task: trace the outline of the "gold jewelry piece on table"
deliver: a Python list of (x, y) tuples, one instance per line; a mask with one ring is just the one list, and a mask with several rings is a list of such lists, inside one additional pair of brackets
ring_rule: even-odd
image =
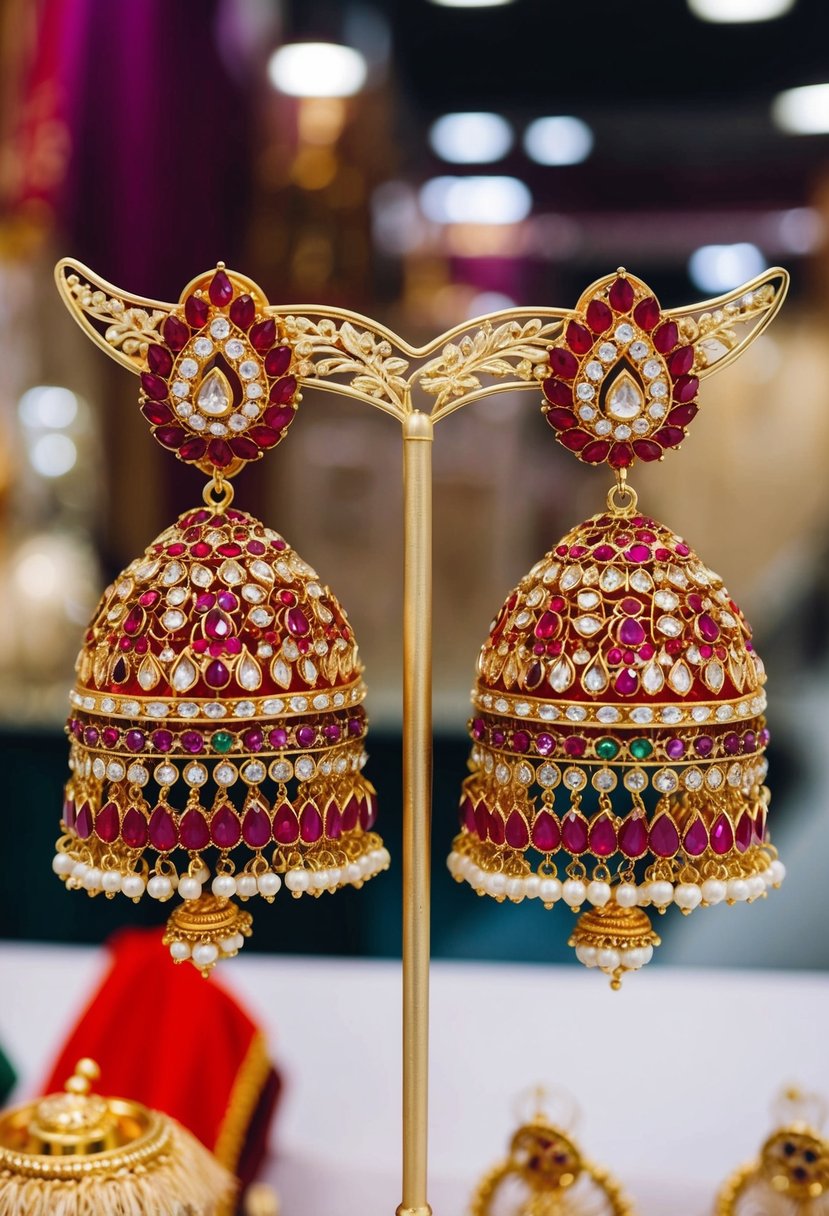
[(102, 1097), (90, 1092), (91, 1082), (98, 1078), (98, 1066), (89, 1059), (79, 1061), (74, 1076), (67, 1081), (65, 1091), (0, 1114), (0, 1216), (106, 1216), (121, 1216), (126, 1211), (154, 1216), (229, 1216), (237, 1182), (190, 1133), (169, 1117), (126, 1099)]
[(758, 1159), (740, 1168), (727, 1180), (717, 1198), (716, 1216), (825, 1216), (829, 1213), (829, 1143), (820, 1129), (825, 1119), (826, 1105), (820, 1096), (805, 1094), (793, 1087), (784, 1092), (776, 1105), (777, 1116), (784, 1122), (763, 1144)]
[(511, 1139), (509, 1157), (484, 1176), (473, 1194), (469, 1210), (471, 1216), (634, 1216), (635, 1210), (619, 1184), (610, 1173), (586, 1159), (571, 1137), (538, 1109), (534, 1115), (520, 1126)]
[(783, 303), (789, 276), (777, 268), (715, 302), (665, 312), (646, 283), (621, 269), (589, 286), (554, 338), (541, 379), (544, 414), (559, 443), (585, 464), (607, 464), (615, 475), (605, 510), (574, 528), (537, 562), (501, 606), (479, 655), (473, 700), (471, 774), (462, 785), (460, 822), (448, 865), (456, 879), (501, 902), (537, 899), (548, 909), (560, 901), (582, 915), (570, 940), (581, 963), (604, 971), (617, 989), (625, 972), (645, 966), (659, 942), (644, 906), (662, 913), (674, 902), (685, 915), (700, 906), (753, 901), (781, 882), (784, 872), (767, 830), (765, 674), (746, 621), (724, 586), (681, 537), (642, 512), (626, 475), (636, 459), (651, 463), (681, 445), (697, 411), (700, 379), (730, 362), (763, 331)]

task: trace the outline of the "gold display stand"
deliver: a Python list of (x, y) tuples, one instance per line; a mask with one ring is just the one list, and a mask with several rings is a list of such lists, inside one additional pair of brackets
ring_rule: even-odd
[[(402, 428), (404, 477), (403, 760), (403, 1140), (402, 1193), (396, 1216), (430, 1216), (427, 1189), (432, 735), (432, 445), (435, 425), (459, 409), (496, 393), (529, 389), (540, 403), (540, 382), (549, 375), (549, 349), (573, 311), (559, 308), (514, 308), (486, 315), (453, 328), (422, 348), (413, 347), (374, 320), (343, 310), (324, 306), (268, 305), (298, 357), (297, 375), (303, 388), (316, 388), (353, 398), (395, 417)], [(55, 269), (59, 288), (77, 321), (103, 350), (133, 371), (148, 341), (154, 341), (171, 305), (129, 296), (78, 263), (65, 258)], [(783, 299), (771, 289), (782, 273), (772, 270), (725, 296), (688, 308), (663, 311), (662, 316), (675, 318), (687, 340), (710, 342), (711, 361), (699, 374), (725, 366), (768, 325)], [(416, 393), (424, 408), (412, 405)]]

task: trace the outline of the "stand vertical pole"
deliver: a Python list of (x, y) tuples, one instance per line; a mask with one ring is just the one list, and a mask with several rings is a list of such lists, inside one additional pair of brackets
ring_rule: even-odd
[(430, 913), (430, 855), (432, 771), (432, 471), (431, 467), (433, 426), (429, 415), (413, 410), (404, 421), (404, 613), (403, 720), (403, 1090), (402, 1200), (396, 1216), (432, 1216), (427, 1196)]

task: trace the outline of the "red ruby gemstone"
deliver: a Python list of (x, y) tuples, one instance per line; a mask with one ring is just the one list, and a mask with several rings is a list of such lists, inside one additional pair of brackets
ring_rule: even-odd
[(586, 741), (581, 736), (576, 735), (565, 738), (564, 745), (565, 754), (572, 757), (579, 757), (583, 755), (586, 749)]
[(542, 384), (542, 388), (545, 396), (551, 404), (567, 408), (572, 406), (573, 402), (573, 394), (572, 385), (568, 385), (552, 376), (544, 380)]
[(479, 801), (474, 810), (474, 815), (477, 834), (482, 841), (487, 839), (489, 831), (489, 825), (490, 817), (488, 808), (484, 801)]
[(564, 848), (572, 854), (577, 855), (586, 851), (588, 846), (588, 824), (582, 815), (570, 812), (562, 819), (561, 837)]
[(126, 732), (124, 740), (127, 748), (132, 752), (140, 752), (144, 747), (146, 739), (143, 731), (136, 729), (131, 729)]
[(129, 848), (142, 848), (148, 843), (148, 827), (146, 818), (136, 807), (132, 806), (125, 813), (121, 829), (121, 838)]
[(265, 359), (265, 371), (269, 377), (276, 378), (284, 376), (290, 367), (292, 356), (291, 348), (287, 346), (280, 346), (269, 350)]
[(753, 830), (753, 824), (748, 812), (744, 812), (740, 817), (737, 823), (735, 834), (735, 843), (736, 847), (739, 852), (745, 852), (750, 846), (752, 842)]
[(209, 285), (208, 292), (211, 303), (218, 307), (223, 307), (230, 303), (233, 297), (233, 286), (228, 276), (223, 269), (219, 269), (214, 276)]
[(280, 438), (278, 432), (267, 426), (261, 425), (257, 425), (248, 430), (248, 438), (256, 445), (258, 449), (267, 449), (276, 445)]
[(677, 324), (673, 321), (664, 321), (654, 333), (653, 340), (655, 348), (662, 354), (666, 354), (674, 349), (678, 343), (679, 337)]
[(627, 467), (632, 463), (633, 457), (633, 451), (630, 445), (626, 443), (616, 443), (611, 450), (608, 459), (609, 464), (614, 468), (622, 468)]
[(167, 345), (173, 352), (178, 353), (186, 345), (190, 338), (190, 328), (176, 316), (168, 316), (162, 325), (162, 335)]
[(594, 341), (593, 333), (575, 320), (571, 320), (567, 325), (566, 334), (566, 340), (571, 350), (578, 354), (585, 354), (590, 350)]
[(376, 793), (371, 791), (366, 795), (365, 808), (365, 814), (361, 814), (361, 826), (366, 830), (370, 830), (374, 825), (376, 821), (378, 812), (378, 803)]
[(122, 628), (129, 636), (134, 636), (140, 632), (144, 625), (146, 618), (146, 613), (143, 607), (135, 604), (129, 611), (123, 622)]
[(537, 622), (534, 632), (537, 637), (547, 639), (556, 636), (561, 626), (561, 619), (559, 615), (550, 611), (545, 611)]
[(603, 561), (610, 561), (615, 555), (613, 548), (608, 545), (604, 544), (598, 546), (594, 551), (593, 555), (596, 560)]
[(210, 831), (213, 842), (222, 849), (230, 849), (238, 843), (241, 835), (241, 827), (238, 815), (229, 803), (223, 803), (213, 814), (210, 821)]
[(702, 637), (709, 643), (716, 641), (720, 635), (720, 628), (708, 613), (704, 613), (698, 618), (697, 627)]
[(323, 825), (322, 818), (314, 802), (308, 801), (302, 808), (299, 818), (301, 839), (307, 843), (314, 843), (322, 837), (323, 831)]
[(297, 390), (297, 382), (295, 376), (285, 376), (274, 384), (271, 388), (269, 395), (269, 400), (271, 404), (280, 405), (285, 404), (291, 401), (295, 395)]
[(62, 816), (63, 823), (68, 831), (73, 832), (76, 820), (76, 805), (73, 799), (66, 798), (63, 805)]
[(701, 818), (697, 815), (686, 830), (683, 837), (683, 849), (689, 856), (699, 856), (708, 848), (708, 833)]
[(259, 727), (254, 727), (244, 732), (242, 736), (242, 741), (245, 748), (251, 752), (255, 752), (262, 748), (264, 741), (264, 733)]
[(605, 302), (597, 298), (590, 301), (586, 311), (586, 318), (587, 324), (592, 331), (597, 334), (605, 332), (613, 323), (613, 313)]
[(684, 375), (690, 371), (694, 362), (695, 352), (693, 346), (684, 346), (676, 349), (670, 356), (667, 361), (668, 371), (673, 379)]
[(150, 371), (161, 377), (166, 377), (170, 374), (173, 364), (173, 359), (169, 350), (164, 346), (156, 344), (150, 344), (147, 351), (147, 361)]
[(206, 324), (209, 314), (209, 306), (206, 299), (191, 294), (185, 301), (185, 316), (188, 323), (193, 329), (200, 329)]
[(233, 462), (233, 453), (227, 442), (222, 439), (211, 439), (208, 445), (207, 455), (209, 460), (218, 468), (226, 468)]
[(94, 825), (92, 809), (88, 801), (85, 801), (78, 811), (75, 823), (75, 831), (78, 837), (85, 839), (91, 836)]
[(655, 433), (654, 440), (659, 443), (665, 448), (672, 448), (678, 446), (684, 439), (684, 431), (677, 427), (669, 426), (665, 426)]
[(292, 421), (296, 411), (292, 405), (285, 405), (283, 406), (272, 406), (265, 410), (263, 417), (264, 424), (276, 432), (282, 432)]
[(297, 816), (290, 803), (285, 802), (280, 805), (276, 811), (273, 823), (273, 834), (275, 841), (279, 844), (291, 844), (297, 840), (299, 833), (299, 822)]
[(600, 440), (586, 444), (581, 453), (582, 459), (589, 463), (600, 463), (607, 459), (610, 449), (610, 443), (605, 440)]
[(194, 437), (183, 442), (178, 450), (182, 459), (186, 461), (197, 461), (202, 459), (207, 449), (207, 441), (200, 437)]
[(637, 457), (647, 462), (657, 460), (662, 456), (663, 450), (658, 444), (648, 440), (635, 440), (633, 443), (633, 450)]
[(530, 735), (527, 731), (519, 730), (513, 733), (512, 740), (512, 750), (520, 754), (526, 753), (529, 749), (531, 741)]
[(578, 429), (572, 429), (559, 436), (559, 440), (563, 446), (572, 451), (579, 453), (592, 438), (586, 431)]
[(673, 388), (673, 397), (675, 401), (682, 403), (688, 402), (692, 400), (696, 397), (699, 387), (699, 377), (691, 375), (682, 375), (675, 382)]
[(171, 751), (173, 740), (173, 736), (171, 732), (165, 729), (160, 729), (153, 732), (151, 737), (153, 745), (158, 752), (165, 753)]
[(666, 420), (667, 425), (673, 427), (686, 427), (691, 422), (698, 412), (699, 406), (694, 402), (677, 406), (671, 410)]
[(204, 630), (206, 635), (213, 640), (224, 640), (232, 633), (233, 627), (231, 619), (225, 612), (218, 608), (213, 608), (208, 611), (204, 621)]
[(577, 425), (577, 419), (572, 410), (559, 407), (550, 408), (546, 413), (546, 420), (555, 430), (566, 430)]
[[(356, 826), (359, 819), (359, 802), (356, 795), (352, 793), (345, 805), (342, 818), (342, 828), (344, 832), (351, 832)], [(474, 810), (471, 800), (468, 795), (464, 800), (465, 808), (465, 824), (468, 830), (475, 832)]]
[(229, 445), (234, 455), (239, 458), (247, 461), (258, 459), (261, 450), (254, 441), (246, 436), (237, 436), (229, 441)]
[(245, 842), (252, 848), (256, 849), (263, 848), (271, 838), (271, 822), (266, 810), (260, 803), (254, 802), (247, 807), (242, 820), (242, 835)]
[(190, 808), (183, 816), (180, 823), (180, 837), (182, 846), (190, 851), (199, 851), (206, 848), (210, 842), (210, 830), (204, 814), (196, 808)]
[(212, 688), (220, 689), (226, 686), (230, 678), (229, 672), (225, 665), (218, 659), (214, 659), (207, 668), (205, 674), (205, 682)]
[(121, 733), (114, 727), (105, 727), (100, 734), (104, 745), (108, 748), (114, 748), (118, 742)]
[(163, 804), (158, 804), (152, 812), (149, 823), (149, 839), (153, 847), (160, 852), (168, 852), (177, 846), (178, 840), (178, 835), (173, 817), (169, 807)]
[(659, 306), (657, 300), (652, 296), (644, 299), (639, 302), (634, 309), (633, 316), (636, 323), (640, 328), (648, 332), (652, 331), (659, 321), (660, 313)]
[(639, 683), (639, 679), (637, 673), (633, 668), (628, 667), (622, 669), (618, 674), (615, 680), (614, 685), (617, 692), (624, 696), (630, 695), (637, 690)]
[(616, 830), (610, 816), (602, 814), (591, 822), (589, 833), (589, 846), (592, 853), (598, 857), (607, 857), (616, 852), (617, 848)]
[(645, 639), (645, 631), (639, 621), (629, 617), (622, 621), (619, 631), (619, 639), (622, 644), (629, 646), (637, 646), (643, 643)]
[(185, 440), (185, 435), (181, 428), (176, 426), (163, 426), (157, 428), (154, 432), (154, 436), (162, 446), (172, 450), (179, 449)]
[(503, 815), (496, 809), (489, 813), (488, 820), (488, 826), (489, 836), (492, 842), (497, 845), (503, 844), (505, 840), (505, 828)]
[(651, 851), (659, 857), (673, 857), (679, 851), (680, 843), (677, 828), (668, 814), (661, 814), (654, 821), (651, 826), (649, 838)]
[(120, 817), (117, 805), (113, 802), (109, 802), (98, 813), (95, 826), (96, 833), (100, 840), (106, 843), (111, 843), (118, 838), (120, 830)]
[(732, 850), (734, 843), (734, 836), (731, 823), (725, 813), (721, 812), (714, 822), (710, 832), (710, 840), (712, 851), (719, 855), (724, 855)]
[(336, 801), (332, 799), (329, 803), (325, 815), (325, 834), (330, 839), (339, 839), (342, 833), (342, 814)]
[(295, 606), (287, 611), (285, 620), (288, 631), (294, 636), (299, 637), (307, 635), (310, 631), (310, 627), (307, 619), (301, 608)]
[(578, 370), (578, 361), (570, 351), (562, 348), (554, 348), (550, 351), (549, 362), (551, 367), (555, 374), (565, 381), (572, 381)]
[(515, 808), (510, 814), (507, 820), (505, 830), (505, 840), (510, 847), (519, 850), (523, 850), (529, 845), (529, 830), (523, 815)]
[(166, 399), (168, 395), (168, 386), (166, 381), (158, 375), (147, 372), (143, 372), (140, 377), (141, 386), (146, 395), (153, 400), (158, 401), (162, 401)]
[(646, 822), (642, 815), (632, 811), (624, 820), (619, 831), (619, 846), (623, 854), (630, 858), (638, 858), (646, 852), (648, 844), (648, 834)]
[(633, 305), (634, 297), (634, 290), (630, 282), (626, 278), (620, 277), (614, 281), (609, 290), (608, 297), (610, 305), (617, 313), (628, 313)]
[(249, 337), (252, 347), (260, 354), (265, 354), (273, 344), (276, 338), (276, 325), (274, 319), (270, 318), (255, 323), (250, 331)]
[(235, 326), (243, 331), (247, 331), (253, 323), (255, 316), (255, 304), (253, 299), (248, 293), (238, 297), (231, 305), (229, 311), (229, 318)]
[(533, 846), (541, 852), (546, 853), (551, 853), (557, 850), (561, 841), (561, 828), (555, 815), (545, 809), (537, 814), (533, 822), (531, 835)]

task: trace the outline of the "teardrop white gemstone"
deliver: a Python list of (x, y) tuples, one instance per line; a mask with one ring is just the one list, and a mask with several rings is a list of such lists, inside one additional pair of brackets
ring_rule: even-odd
[(148, 654), (143, 660), (139, 668), (137, 676), (139, 683), (144, 691), (149, 691), (158, 683), (160, 676), (159, 670), (153, 658)]
[(549, 681), (551, 685), (556, 692), (563, 692), (570, 686), (573, 680), (573, 671), (572, 667), (567, 659), (561, 658), (554, 666), (550, 674)]
[(671, 688), (676, 692), (683, 695), (690, 691), (692, 684), (692, 678), (690, 670), (686, 663), (678, 659), (671, 669), (668, 678), (668, 682)]
[(608, 567), (602, 573), (600, 581), (600, 585), (604, 591), (610, 592), (619, 588), (624, 583), (624, 577), (620, 571), (614, 567)]
[(715, 693), (719, 692), (723, 686), (724, 680), (724, 670), (722, 664), (717, 661), (711, 661), (706, 666), (703, 673), (706, 684)]
[(262, 680), (262, 673), (259, 665), (250, 655), (244, 654), (237, 667), (236, 674), (239, 684), (248, 691), (254, 691), (260, 687)]
[(229, 585), (236, 585), (243, 581), (244, 577), (244, 572), (241, 566), (235, 561), (229, 559), (224, 562), (219, 570), (219, 576), (222, 581)]
[(193, 583), (200, 587), (205, 588), (210, 586), (213, 581), (213, 574), (211, 570), (204, 566), (197, 563), (191, 569), (191, 579)]
[(612, 386), (608, 394), (606, 402), (606, 412), (612, 418), (619, 421), (629, 421), (637, 417), (641, 412), (644, 406), (644, 396), (641, 389), (629, 372), (623, 370)]
[(310, 659), (307, 658), (302, 661), (301, 667), (303, 678), (309, 685), (315, 684), (318, 676), (318, 672), (316, 666)]
[(282, 687), (286, 689), (290, 687), (292, 679), (292, 675), (290, 669), (283, 659), (277, 658), (273, 663), (271, 669), (274, 680)]
[(174, 689), (179, 692), (184, 692), (188, 690), (195, 684), (198, 675), (196, 667), (186, 655), (182, 655), (171, 671), (171, 683)]
[(563, 573), (560, 581), (560, 585), (563, 590), (569, 590), (578, 585), (582, 577), (582, 570), (581, 566), (578, 565), (567, 568)]
[(196, 401), (199, 408), (203, 413), (211, 417), (221, 417), (229, 412), (233, 403), (233, 395), (227, 379), (223, 372), (218, 368), (214, 368), (202, 382), (197, 395)]
[(600, 693), (606, 689), (608, 682), (607, 674), (601, 664), (596, 660), (586, 669), (582, 678), (582, 683), (585, 689), (592, 693)]
[(651, 577), (645, 570), (635, 570), (630, 577), (630, 584), (632, 588), (641, 592), (646, 592), (650, 590), (653, 585)]
[(599, 618), (591, 615), (585, 615), (576, 619), (574, 623), (575, 630), (583, 636), (593, 636), (601, 627), (602, 623)]
[(654, 695), (660, 692), (664, 685), (664, 677), (661, 668), (657, 662), (652, 660), (647, 665), (644, 669), (642, 675), (642, 684), (644, 688), (649, 694)]

